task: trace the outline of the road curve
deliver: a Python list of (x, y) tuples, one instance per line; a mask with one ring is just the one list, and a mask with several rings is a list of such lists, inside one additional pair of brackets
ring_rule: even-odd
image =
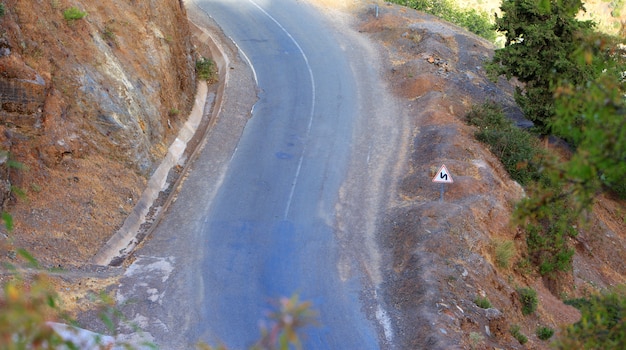
[[(305, 329), (303, 343), (305, 349), (380, 349), (385, 336), (373, 315), (380, 311), (364, 304), (363, 283), (371, 280), (356, 268), (345, 268), (345, 255), (337, 237), (340, 190), (348, 183), (349, 164), (354, 161), (355, 146), (368, 147), (367, 160), (369, 164), (372, 145), (353, 135), (365, 97), (358, 94), (357, 79), (344, 50), (325, 23), (325, 19), (305, 2), (285, 0), (195, 0), (195, 5), (213, 18), (240, 49), (241, 56), (253, 67), (259, 98), (228, 162), (211, 162), (211, 143), (219, 142), (219, 124), (196, 162), (177, 199), (147, 242), (135, 254), (136, 259), (128, 269), (118, 291), (118, 301), (123, 302), (122, 312), (142, 329), (148, 337), (165, 349), (185, 349), (197, 341), (226, 345), (231, 349), (244, 349), (259, 338), (259, 322), (279, 297), (298, 293), (301, 299), (310, 300), (319, 314), (320, 326)], [(226, 96), (232, 104), (239, 96)], [(349, 224), (351, 220), (343, 217), (342, 225)]]
[(297, 293), (304, 299), (311, 300), (320, 314), (320, 328), (308, 329), (304, 344), (307, 349), (376, 349), (378, 345), (375, 329), (362, 310), (359, 300), (359, 280), (341, 281), (337, 271), (337, 246), (334, 239), (335, 211), (339, 188), (345, 176), (352, 136), (351, 132), (356, 108), (355, 81), (344, 55), (328, 30), (310, 7), (294, 1), (223, 1), (198, 2), (199, 6), (214, 18), (245, 54), (254, 68), (261, 92), (252, 117), (245, 129), (222, 186), (211, 206), (205, 229), (205, 245), (207, 249), (203, 263), (205, 292), (204, 315), (209, 326), (202, 338), (213, 342), (219, 340), (234, 348), (242, 348), (258, 337), (258, 319), (268, 307), (272, 299)]

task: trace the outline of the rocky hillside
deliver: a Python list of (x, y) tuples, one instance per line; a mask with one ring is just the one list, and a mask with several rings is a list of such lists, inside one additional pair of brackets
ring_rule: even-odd
[[(604, 196), (599, 197), (586, 225), (578, 228), (578, 236), (569, 242), (576, 249), (572, 270), (555, 278), (542, 277), (527, 263), (525, 231), (510, 220), (516, 202), (524, 196), (524, 189), (511, 179), (495, 156), (473, 136), (477, 130), (465, 123), (465, 117), (473, 105), (493, 102), (503, 107), (509, 117), (521, 123), (521, 113), (513, 99), (513, 83), (502, 79), (496, 83), (489, 80), (483, 66), (495, 52), (492, 44), (458, 27), (429, 15), (399, 6), (380, 3), (359, 9), (355, 27), (379, 46), (386, 61), (383, 71), (386, 81), (402, 102), (411, 127), (406, 154), (400, 157), (396, 179), (396, 188), (386, 210), (386, 217), (380, 225), (378, 235), (384, 258), (383, 267), (386, 306), (395, 332), (393, 342), (397, 349), (549, 349), (551, 340), (542, 340), (536, 333), (542, 327), (552, 329), (558, 337), (562, 328), (578, 320), (579, 312), (563, 302), (568, 299), (583, 298), (626, 282), (626, 226), (624, 222), (625, 202)], [(445, 185), (444, 200), (440, 196), (440, 186), (432, 181), (442, 163), (446, 165), (455, 183)], [(525, 314), (521, 296), (526, 291), (535, 294), (537, 309)], [(499, 264), (499, 252), (508, 241), (509, 264)]]
[(25, 248), (47, 265), (79, 265), (87, 261), (118, 227), (133, 206), (147, 179), (164, 154), (191, 107), (195, 93), (195, 56), (183, 2), (177, 0), (141, 1), (3, 0), (4, 14), (0, 19), (0, 148), (4, 153), (0, 170), (0, 202), (14, 216), (15, 230), (0, 235), (0, 259), (12, 261), (18, 248)]

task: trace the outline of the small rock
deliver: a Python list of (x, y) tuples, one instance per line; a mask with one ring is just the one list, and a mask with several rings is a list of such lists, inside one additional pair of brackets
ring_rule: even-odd
[(502, 312), (495, 308), (487, 308), (489, 309), (485, 309), (485, 315), (487, 319), (491, 320), (499, 318), (503, 316)]
[(7, 39), (5, 38), (0, 38), (0, 57), (9, 56), (11, 53), (11, 47)]

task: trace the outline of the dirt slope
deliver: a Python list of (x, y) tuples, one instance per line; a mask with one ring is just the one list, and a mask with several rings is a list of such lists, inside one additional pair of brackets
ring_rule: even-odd
[[(1, 192), (0, 201), (13, 216), (16, 229), (0, 236), (0, 261), (15, 263), (16, 249), (25, 248), (46, 266), (82, 266), (121, 224), (145, 186), (146, 180), (159, 162), (190, 108), (195, 94), (195, 58), (184, 7), (180, 1), (87, 1), (51, 0), (38, 1), (4, 0), (6, 14), (0, 18), (0, 149), (9, 152), (10, 158), (22, 164), (22, 169), (10, 168), (4, 160), (0, 167)], [(64, 12), (73, 6), (86, 14), (85, 18), (69, 21), (64, 18)]]
[[(396, 333), (395, 349), (524, 348), (509, 332), (514, 324), (530, 339), (525, 348), (549, 348), (549, 343), (538, 339), (535, 333), (537, 326), (549, 326), (558, 332), (561, 326), (577, 321), (578, 311), (562, 303), (562, 299), (580, 297), (616, 284), (625, 283), (626, 229), (624, 222), (624, 204), (604, 197), (599, 200), (587, 227), (581, 228), (578, 238), (572, 242), (577, 248), (572, 275), (560, 279), (558, 283), (545, 281), (520, 265), (525, 242), (522, 233), (509, 222), (514, 203), (523, 196), (523, 189), (510, 178), (493, 155), (473, 138), (474, 129), (462, 121), (472, 104), (494, 101), (504, 106), (510, 117), (520, 122), (521, 115), (512, 98), (513, 86), (504, 80), (494, 84), (487, 79), (481, 64), (493, 54), (493, 45), (457, 27), (440, 21), (428, 15), (400, 7), (379, 3), (351, 9), (358, 14), (353, 25), (375, 42), (387, 59), (386, 76), (396, 95), (402, 98), (413, 127), (408, 157), (401, 160), (397, 190), (388, 206), (386, 218), (379, 226), (379, 241), (384, 254), (386, 300)], [(514, 240), (517, 253), (508, 269), (495, 267), (494, 245), (503, 240)], [(537, 312), (523, 316), (516, 289), (530, 286), (538, 292), (539, 304)], [(455, 183), (446, 186), (444, 201), (440, 201), (440, 186), (430, 181), (443, 163), (450, 171)], [(473, 301), (478, 297), (487, 297), (494, 306), (490, 309), (481, 309)]]

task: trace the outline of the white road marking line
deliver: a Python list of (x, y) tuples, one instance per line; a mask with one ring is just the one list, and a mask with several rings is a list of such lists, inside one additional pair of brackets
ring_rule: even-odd
[(315, 107), (316, 90), (315, 89), (315, 80), (308, 58), (302, 48), (291, 34), (273, 17), (268, 13), (253, 0), (247, 0), (256, 7), (266, 16), (272, 21), (287, 35), (297, 48), (304, 60), (310, 77), (312, 93), (311, 96), (311, 106), (308, 124), (305, 135), (305, 141), (303, 149), (299, 159), (298, 164), (292, 185), (291, 187), (283, 217), (286, 220), (289, 214), (291, 205), (302, 167), (303, 160), (307, 147), (307, 143), (313, 123)]

